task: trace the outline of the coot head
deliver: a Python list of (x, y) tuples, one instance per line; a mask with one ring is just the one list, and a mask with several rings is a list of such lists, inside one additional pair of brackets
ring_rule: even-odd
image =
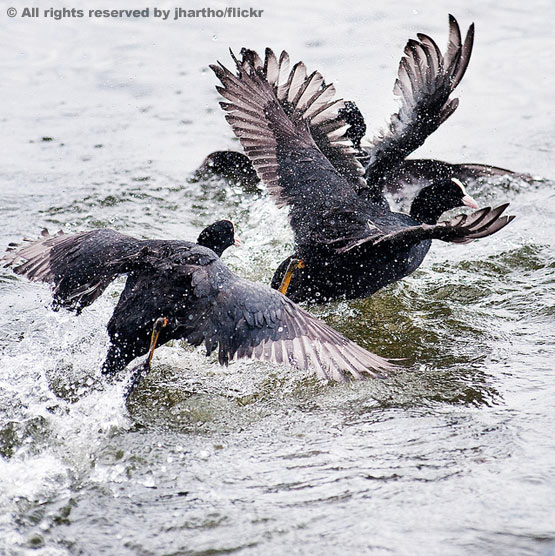
[(219, 256), (229, 247), (233, 245), (239, 245), (240, 243), (239, 239), (235, 237), (235, 231), (233, 223), (229, 220), (221, 220), (212, 224), (203, 230), (198, 237), (197, 242), (198, 244), (211, 249)]
[(345, 136), (352, 141), (354, 147), (357, 149), (361, 149), (361, 140), (366, 135), (367, 127), (363, 116), (356, 104), (351, 101), (345, 101), (343, 107), (338, 112), (338, 116), (344, 119), (346, 123), (350, 125), (350, 126), (345, 133)]
[(445, 212), (457, 207), (466, 206), (477, 209), (478, 205), (474, 199), (468, 194), (462, 182), (455, 178), (440, 181), (422, 189), (412, 203), (410, 212), (411, 216), (420, 222), (428, 224), (436, 224), (441, 215)]

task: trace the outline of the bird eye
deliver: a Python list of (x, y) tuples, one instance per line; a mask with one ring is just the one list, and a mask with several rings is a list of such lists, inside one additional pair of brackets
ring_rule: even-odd
[(453, 182), (460, 188), (463, 194), (463, 195), (467, 195), (467, 192), (465, 187), (461, 181), (459, 179), (452, 177), (451, 180)]

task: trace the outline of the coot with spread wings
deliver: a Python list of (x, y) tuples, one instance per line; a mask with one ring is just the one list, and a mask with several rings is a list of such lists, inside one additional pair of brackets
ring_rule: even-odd
[(285, 51), (278, 57), (268, 48), (263, 61), (253, 50), (243, 49), (241, 59), (234, 58), (237, 75), (221, 64), (210, 66), (224, 86), (216, 87), (225, 100), (221, 105), (228, 121), (254, 167), (278, 206), (288, 206), (290, 223), (295, 234), (296, 252), (279, 266), (272, 283), (295, 301), (321, 302), (339, 298), (366, 297), (382, 287), (411, 274), (422, 262), (434, 239), (463, 244), (493, 234), (509, 223), (513, 217), (501, 216), (508, 205), (481, 209), (468, 216), (459, 215), (446, 222), (437, 222), (442, 213), (453, 208), (466, 205), (478, 208), (458, 179), (445, 179), (424, 188), (413, 202), (410, 215), (391, 211), (378, 189), (366, 182), (366, 171), (357, 156), (356, 146), (345, 136), (348, 128), (339, 112), (345, 108), (345, 102), (334, 99), (335, 91), (319, 72), (309, 73), (301, 61), (288, 71), (289, 56)]
[(303, 369), (312, 368), (320, 376), (338, 381), (379, 376), (394, 367), (390, 362), (365, 350), (307, 312), (275, 290), (238, 277), (219, 258), (223, 251), (234, 242), (234, 229), (231, 221), (218, 221), (202, 232), (197, 243), (175, 240), (140, 240), (109, 229), (99, 229), (70, 235), (62, 234), (51, 236), (45, 231), (43, 238), (26, 246), (16, 246), (3, 259), (18, 274), (52, 285), (55, 309), (62, 307), (79, 312), (95, 301), (118, 275), (127, 275), (126, 284), (107, 326), (111, 342), (102, 372), (111, 374), (121, 370), (133, 359), (153, 350), (155, 341), (162, 344), (172, 339), (184, 339), (195, 347), (204, 344), (208, 355), (217, 349), (220, 364), (226, 364), (232, 359), (249, 358), (293, 366)]

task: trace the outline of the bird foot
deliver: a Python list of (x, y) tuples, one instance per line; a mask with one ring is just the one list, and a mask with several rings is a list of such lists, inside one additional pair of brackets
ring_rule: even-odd
[(168, 319), (164, 317), (160, 317), (154, 322), (149, 350), (145, 361), (132, 369), (131, 376), (128, 383), (125, 388), (123, 396), (126, 401), (131, 394), (150, 372), (152, 359), (158, 340), (161, 331), (168, 323)]
[(293, 275), (296, 270), (299, 269), (305, 268), (304, 260), (300, 259), (294, 258), (290, 260), (290, 261), (287, 269), (285, 273), (278, 291), (284, 295), (286, 295), (288, 289)]

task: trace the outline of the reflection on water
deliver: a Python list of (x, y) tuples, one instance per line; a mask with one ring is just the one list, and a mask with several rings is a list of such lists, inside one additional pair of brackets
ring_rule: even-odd
[[(553, 72), (546, 70), (553, 48), (551, 5), (538, 1), (527, 6), (482, 4), (479, 11), (461, 2), (448, 6), (463, 24), (477, 21), (475, 54), (461, 88), (461, 107), (420, 153), (453, 161), (489, 162), (547, 178), (532, 182), (498, 178), (477, 182), (471, 192), (483, 205), (510, 201), (517, 218), (504, 232), (469, 246), (436, 245), (415, 275), (366, 299), (309, 309), (367, 349), (399, 360), (400, 372), (384, 380), (340, 385), (265, 364), (240, 362), (226, 367), (177, 341), (157, 350), (153, 372), (124, 407), (121, 396), (126, 377), (109, 383), (99, 372), (107, 344), (105, 326), (124, 282), (116, 282), (97, 303), (78, 317), (49, 309), (49, 288), (25, 282), (3, 268), (0, 277), (0, 554), (101, 554), (345, 554), (552, 554), (555, 550), (553, 404), (555, 221), (552, 152), (552, 108)], [(204, 68), (249, 37), (249, 47), (284, 47), (330, 76), (343, 96), (357, 100), (375, 130), (389, 111), (393, 77), (404, 42), (418, 30), (444, 41), (448, 15), (429, 2), (375, 6), (362, 3), (338, 11), (336, 3), (299, 3), (267, 9), (262, 21), (210, 21), (186, 27), (158, 22), (30, 22), (1, 20), (0, 48), (9, 55), (0, 64), (7, 78), (1, 149), (10, 155), (2, 166), (0, 194), (0, 245), (38, 234), (42, 227), (69, 231), (108, 226), (142, 237), (194, 238), (205, 224), (220, 217), (233, 218), (245, 247), (227, 252), (224, 260), (242, 276), (268, 283), (277, 264), (292, 252), (292, 238), (285, 215), (260, 191), (247, 192), (219, 180), (187, 180), (209, 150), (237, 147), (217, 107), (214, 77)]]

